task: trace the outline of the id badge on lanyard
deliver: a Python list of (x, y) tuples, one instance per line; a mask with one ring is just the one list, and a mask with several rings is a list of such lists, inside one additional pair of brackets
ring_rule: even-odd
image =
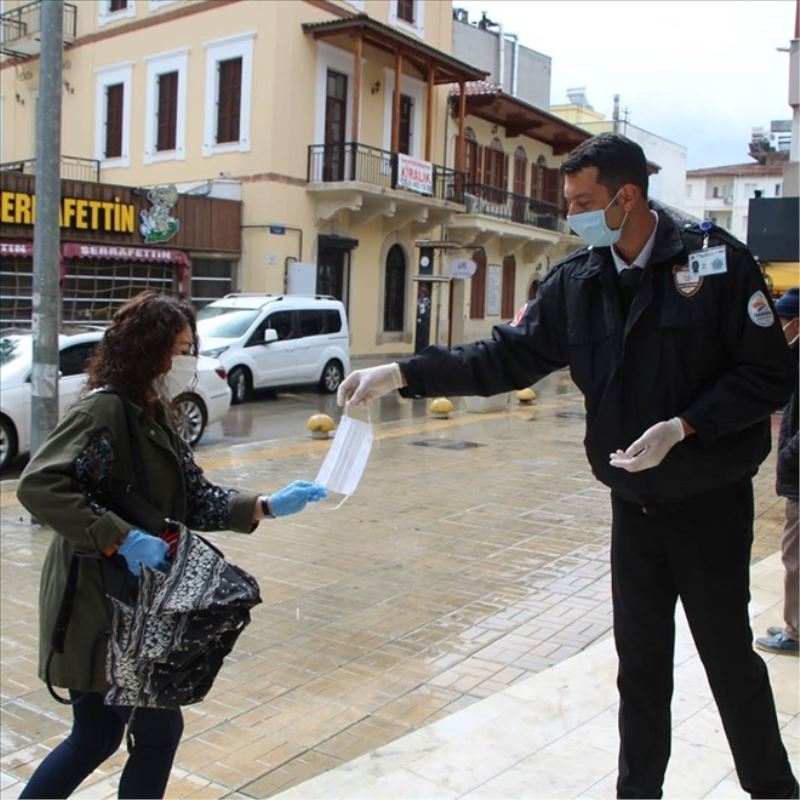
[(709, 233), (713, 225), (710, 221), (705, 220), (699, 225), (704, 235), (702, 249), (689, 253), (688, 265), (691, 278), (699, 278), (727, 273), (726, 251), (724, 246), (708, 247)]

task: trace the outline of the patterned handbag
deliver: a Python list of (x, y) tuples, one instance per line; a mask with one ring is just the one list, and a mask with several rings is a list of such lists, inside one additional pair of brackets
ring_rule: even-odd
[(261, 602), (258, 584), (250, 574), (226, 561), (221, 552), (204, 539), (181, 525), (176, 555), (167, 574), (143, 566), (137, 595), (133, 606), (112, 597), (112, 623), (106, 661), (106, 677), (111, 687), (105, 697), (106, 704), (139, 707), (175, 708), (201, 701), (210, 689), (227, 655), (250, 620), (250, 609)]

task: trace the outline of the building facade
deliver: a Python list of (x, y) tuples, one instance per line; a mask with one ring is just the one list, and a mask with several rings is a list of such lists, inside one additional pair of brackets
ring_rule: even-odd
[[(468, 88), (486, 75), (453, 52), (452, 6), (423, 0), (300, 0), (288, 4), (255, 0), (85, 0), (64, 5), (65, 40), (62, 101), (62, 177), (106, 188), (73, 187), (73, 198), (92, 198), (92, 191), (118, 198), (125, 186), (137, 215), (136, 247), (183, 252), (188, 274), (172, 283), (200, 304), (229, 290), (256, 292), (312, 291), (341, 297), (349, 310), (353, 354), (384, 356), (410, 353), (429, 343), (485, 334), (526, 298), (546, 265), (579, 242), (566, 231), (556, 190), (531, 176), (534, 163), (555, 170), (564, 153), (584, 137), (573, 125), (550, 119), (551, 131), (538, 139), (487, 114)], [(3, 2), (0, 77), (0, 160), (5, 177), (33, 172), (38, 73), (38, 3)], [(147, 242), (141, 230), (145, 200), (152, 194), (173, 202), (179, 224), (198, 233), (207, 226), (208, 243), (176, 239)], [(239, 216), (212, 207), (210, 218), (192, 210), (202, 201), (236, 205)], [(520, 146), (528, 162), (524, 183), (507, 166)], [(477, 187), (485, 183), (518, 199), (485, 196)], [(19, 244), (19, 229), (3, 224), (2, 241)], [(471, 279), (453, 262), (475, 261), (477, 270)], [(545, 213), (519, 212), (546, 200), (555, 200)], [(475, 172), (477, 146), (487, 165)], [(84, 282), (92, 277), (88, 262), (80, 265)], [(501, 232), (482, 231), (481, 219)], [(534, 120), (536, 108), (520, 109)], [(170, 225), (157, 213), (165, 233)], [(477, 309), (482, 292), (487, 306)]]
[(741, 164), (690, 170), (686, 174), (684, 209), (689, 213), (700, 218), (709, 219), (742, 241), (746, 243), (748, 227), (749, 201), (754, 198), (778, 198), (782, 196), (783, 163), (768, 164), (746, 163)]

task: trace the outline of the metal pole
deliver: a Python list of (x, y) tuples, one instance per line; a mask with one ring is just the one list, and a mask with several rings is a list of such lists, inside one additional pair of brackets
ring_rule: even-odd
[(39, 4), (41, 46), (39, 92), (36, 121), (36, 180), (35, 187), (37, 211), (34, 233), (33, 286), (33, 357), (31, 407), (31, 453), (35, 451), (54, 427), (58, 418), (58, 335), (60, 315), (59, 273), (60, 251), (59, 209), (60, 205), (60, 150), (63, 5), (61, 0), (50, 0)]

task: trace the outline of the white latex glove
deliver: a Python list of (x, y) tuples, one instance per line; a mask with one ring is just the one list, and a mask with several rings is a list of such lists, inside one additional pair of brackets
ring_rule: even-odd
[(677, 416), (669, 420), (657, 423), (648, 429), (624, 451), (620, 450), (610, 454), (610, 465), (632, 472), (636, 472), (652, 468), (660, 464), (674, 445), (683, 440), (685, 435), (682, 422)]
[(346, 404), (357, 405), (363, 404), (378, 398), (404, 385), (401, 371), (398, 363), (393, 363), (353, 371), (341, 384), (338, 389), (337, 398), (338, 405), (342, 407)]

